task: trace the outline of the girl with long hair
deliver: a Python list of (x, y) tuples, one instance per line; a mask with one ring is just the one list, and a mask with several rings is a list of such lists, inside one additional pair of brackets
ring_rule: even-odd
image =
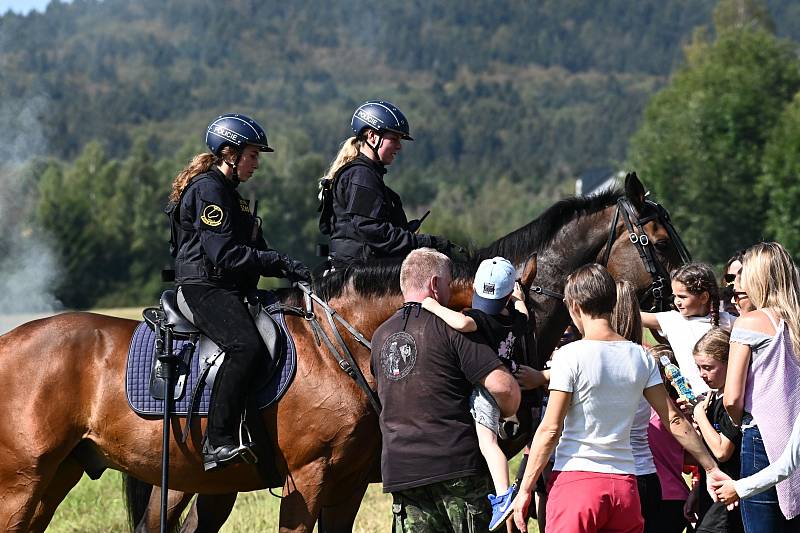
[(700, 396), (708, 392), (709, 388), (702, 379), (694, 362), (693, 349), (697, 341), (712, 327), (717, 326), (729, 332), (736, 317), (719, 309), (719, 291), (714, 271), (709, 265), (698, 263), (688, 263), (674, 270), (671, 274), (671, 286), (676, 310), (658, 313), (642, 312), (642, 322), (645, 327), (660, 331), (672, 347), (682, 374), (688, 380), (695, 395)]

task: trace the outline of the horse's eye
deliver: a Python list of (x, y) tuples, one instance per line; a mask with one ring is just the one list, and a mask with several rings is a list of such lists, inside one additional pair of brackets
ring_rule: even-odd
[(660, 251), (667, 251), (670, 245), (670, 241), (668, 240), (660, 240), (655, 242), (654, 246)]

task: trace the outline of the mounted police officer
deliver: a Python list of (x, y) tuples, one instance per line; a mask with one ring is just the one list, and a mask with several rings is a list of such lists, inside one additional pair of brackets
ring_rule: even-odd
[(272, 152), (264, 130), (254, 119), (238, 114), (227, 114), (217, 117), (207, 128), (205, 140), (210, 152), (197, 155), (175, 178), (167, 211), (171, 221), (171, 251), (174, 258), (179, 302), (183, 299), (196, 325), (226, 352), (226, 358), (217, 372), (208, 419), (207, 439), (203, 446), (204, 466), (206, 470), (237, 460), (245, 450), (236, 436), (250, 381), (260, 358), (265, 357), (266, 348), (243, 300), (247, 292), (255, 289), (260, 276), (285, 277), (293, 281), (310, 281), (310, 272), (304, 264), (268, 248), (261, 232), (260, 220), (251, 213), (249, 203), (236, 191), (240, 183), (248, 181), (259, 166), (259, 157), (262, 152)]
[(421, 224), (420, 220), (408, 221), (399, 196), (384, 183), (384, 175), (400, 150), (402, 140), (413, 141), (409, 131), (409, 124), (402, 112), (390, 102), (372, 100), (360, 105), (353, 114), (350, 125), (355, 135), (345, 141), (325, 175), (321, 180), (320, 230), (330, 238), (329, 259), (333, 268), (342, 268), (351, 263), (372, 258), (403, 257), (414, 248), (429, 247), (445, 252), (451, 248), (451, 243), (442, 237), (416, 233)]

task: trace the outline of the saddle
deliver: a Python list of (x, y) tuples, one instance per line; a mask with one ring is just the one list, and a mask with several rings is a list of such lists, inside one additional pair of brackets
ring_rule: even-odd
[[(159, 322), (159, 310), (163, 313), (162, 327), (171, 328), (173, 340), (182, 341), (176, 348), (180, 350), (179, 374), (173, 398), (178, 401), (184, 394), (190, 359), (196, 351), (200, 364), (200, 376), (192, 393), (193, 399), (198, 391), (197, 387), (207, 385), (212, 390), (216, 374), (225, 358), (225, 352), (213, 341), (202, 333), (194, 324), (194, 318), (180, 290), (169, 289), (163, 292), (160, 301), (160, 308), (148, 308), (142, 313), (145, 321), (154, 333), (158, 334)], [(267, 349), (268, 358), (260, 371), (254, 388), (258, 389), (269, 381), (274, 373), (283, 354), (288, 333), (280, 327), (264, 304), (275, 303), (271, 293), (263, 291), (248, 301), (248, 308)], [(163, 400), (165, 396), (165, 383), (161, 361), (154, 355), (149, 388), (151, 396), (155, 399)]]

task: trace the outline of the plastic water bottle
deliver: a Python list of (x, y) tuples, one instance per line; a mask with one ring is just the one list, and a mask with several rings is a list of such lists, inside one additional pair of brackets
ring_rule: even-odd
[(670, 362), (669, 358), (663, 355), (659, 358), (661, 363), (664, 368), (666, 377), (670, 380), (672, 386), (676, 389), (680, 396), (682, 396), (692, 404), (696, 404), (698, 400), (696, 396), (693, 392), (690, 385), (682, 375), (678, 366)]

